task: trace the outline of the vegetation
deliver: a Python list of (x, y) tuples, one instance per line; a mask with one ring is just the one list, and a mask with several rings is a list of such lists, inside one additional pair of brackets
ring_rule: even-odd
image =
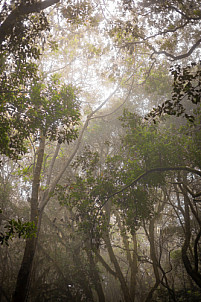
[(201, 98), (200, 33), (201, 12), (199, 1), (121, 1), (13, 0), (0, 3), (0, 263), (0, 301), (20, 302), (74, 301), (98, 302), (201, 301), (201, 215), (201, 180)]

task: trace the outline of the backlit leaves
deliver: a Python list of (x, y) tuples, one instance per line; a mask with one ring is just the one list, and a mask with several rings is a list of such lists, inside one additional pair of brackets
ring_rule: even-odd
[(176, 117), (182, 116), (191, 122), (194, 122), (195, 118), (193, 109), (197, 108), (192, 105), (197, 105), (201, 100), (201, 72), (200, 63), (197, 64), (193, 62), (192, 64), (182, 68), (179, 64), (171, 68), (171, 73), (174, 79), (173, 85), (172, 96), (171, 100), (167, 100), (156, 108), (155, 108), (146, 116), (147, 120), (150, 116), (154, 120), (158, 116), (165, 114), (172, 115), (178, 116)]

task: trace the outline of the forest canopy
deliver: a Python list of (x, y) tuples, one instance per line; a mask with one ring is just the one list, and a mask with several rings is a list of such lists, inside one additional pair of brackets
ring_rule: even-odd
[(72, 302), (103, 302), (200, 301), (201, 295), (201, 104), (201, 16), (200, 1), (88, 0), (3, 0), (0, 4), (0, 263), (0, 302), (45, 302), (49, 301)]

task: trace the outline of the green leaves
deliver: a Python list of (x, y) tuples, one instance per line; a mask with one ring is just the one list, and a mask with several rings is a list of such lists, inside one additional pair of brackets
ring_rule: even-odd
[(194, 113), (192, 108), (196, 108), (197, 107), (192, 105), (198, 105), (201, 101), (201, 73), (200, 62), (198, 63), (194, 62), (182, 68), (180, 65), (173, 66), (170, 70), (174, 80), (173, 84), (172, 97), (170, 100), (167, 100), (156, 108), (153, 109), (146, 117), (147, 120), (150, 116), (155, 122), (155, 118), (164, 114), (173, 115), (177, 116), (177, 117), (181, 116), (185, 117), (188, 121), (194, 123), (195, 119)]
[(0, 149), (1, 153), (6, 155), (11, 158), (16, 159), (21, 155), (27, 151), (25, 141), (28, 137), (32, 136), (37, 140), (41, 133), (51, 140), (56, 140), (60, 143), (67, 141), (68, 143), (77, 137), (77, 131), (76, 126), (79, 122), (79, 102), (77, 96), (77, 89), (71, 85), (61, 84), (57, 76), (52, 77), (47, 85), (38, 80), (32, 83), (29, 91), (26, 92), (22, 91), (10, 92), (0, 95), (2, 102), (0, 114), (0, 126), (1, 130), (0, 137)]
[[(0, 153), (5, 155), (13, 159), (17, 159), (27, 151), (25, 140), (30, 136), (37, 140), (41, 131), (50, 139), (69, 142), (77, 136), (77, 132), (74, 128), (79, 119), (79, 116), (76, 97), (74, 93), (76, 90), (67, 84), (65, 88), (57, 82), (53, 80), (46, 85), (42, 84), (43, 80), (38, 76), (38, 67), (35, 62), (39, 59), (41, 52), (39, 45), (44, 45), (45, 41), (43, 32), (49, 29), (47, 18), (40, 8), (36, 14), (30, 13), (29, 8), (35, 9), (32, 1), (25, 1), (17, 0), (8, 5), (4, 3), (1, 8), (0, 45), (1, 43), (0, 60), (1, 64), (0, 71)], [(58, 125), (67, 125), (67, 130), (58, 132)], [(54, 106), (53, 113), (50, 106), (53, 102)], [(65, 95), (58, 95), (62, 89)], [(54, 89), (50, 90), (54, 81)], [(9, 24), (8, 25), (5, 32), (5, 24)], [(13, 20), (9, 19), (13, 15)]]
[[(69, 85), (61, 85), (59, 80), (55, 75), (44, 88), (44, 85), (39, 83), (35, 84), (30, 95), (32, 101), (35, 107), (30, 107), (27, 113), (29, 119), (32, 123), (33, 127), (37, 126), (37, 129), (41, 130), (45, 136), (51, 140), (57, 140), (61, 143), (67, 141), (68, 143), (77, 137), (77, 129), (74, 128), (78, 124), (80, 115), (79, 110), (79, 103), (78, 99), (76, 95), (76, 90), (73, 86)], [(34, 113), (34, 121), (32, 122), (31, 117)]]
[(7, 222), (8, 224), (3, 228), (7, 229), (5, 233), (0, 232), (0, 243), (3, 244), (9, 245), (9, 241), (13, 239), (13, 238), (17, 236), (20, 238), (22, 238), (21, 237), (25, 239), (28, 238), (36, 237), (36, 227), (34, 223), (35, 222), (27, 222), (23, 223), (19, 218), (17, 221), (13, 219), (12, 219)]

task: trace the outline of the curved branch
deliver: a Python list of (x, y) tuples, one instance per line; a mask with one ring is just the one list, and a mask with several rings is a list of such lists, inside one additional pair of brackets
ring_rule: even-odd
[(176, 171), (186, 171), (195, 174), (199, 175), (201, 178), (201, 171), (189, 167), (185, 167), (179, 166), (181, 167), (159, 167), (153, 168), (149, 170), (144, 172), (136, 178), (129, 184), (125, 186), (120, 190), (115, 192), (109, 196), (108, 195), (107, 199), (101, 207), (103, 207), (111, 197), (113, 197), (123, 192), (127, 189), (131, 187), (137, 183), (138, 181), (142, 179), (148, 175), (153, 173), (155, 172), (159, 172)]
[(171, 10), (175, 10), (175, 11), (186, 19), (190, 21), (192, 21), (190, 20), (196, 21), (201, 19), (201, 16), (195, 17), (190, 16), (192, 17), (190, 17), (186, 14), (180, 10), (176, 7), (172, 5), (170, 5), (169, 8), (173, 9)]
[(157, 33), (147, 37), (146, 39), (145, 37), (145, 41), (147, 41), (151, 39), (152, 38), (158, 37), (160, 35), (164, 35), (169, 33), (173, 33), (180, 29), (184, 28), (189, 22), (190, 21), (186, 21), (186, 22), (179, 26), (178, 26), (173, 29), (169, 29), (162, 31), (157, 32)]
[(44, 199), (42, 200), (39, 208), (39, 212), (42, 213), (52, 194), (53, 193), (56, 186), (60, 180), (66, 170), (69, 166), (71, 162), (75, 156), (81, 144), (84, 133), (87, 128), (90, 121), (95, 113), (103, 107), (111, 98), (116, 92), (119, 88), (119, 86), (117, 86), (117, 88), (110, 94), (108, 98), (101, 103), (97, 108), (88, 115), (86, 120), (81, 131), (79, 136), (74, 150), (68, 159), (64, 164), (63, 168), (60, 172), (55, 178), (49, 188), (45, 191), (44, 195)]
[(189, 22), (189, 20), (187, 20), (187, 21), (180, 25), (172, 29), (167, 29), (163, 31), (159, 31), (156, 33), (152, 35), (146, 37), (140, 36), (141, 40), (133, 42), (128, 42), (126, 43), (122, 46), (119, 48), (123, 48), (130, 45), (144, 44), (146, 40), (148, 42), (149, 40), (157, 37), (163, 35), (170, 33), (172, 33), (176, 32), (181, 29), (185, 27)]
[(117, 278), (117, 273), (113, 270), (111, 268), (104, 259), (99, 253), (98, 251), (95, 251), (95, 256), (96, 254), (97, 259), (103, 266), (106, 270), (106, 271), (112, 275), (116, 278)]
[(113, 111), (107, 114), (93, 117), (92, 116), (91, 120), (94, 119), (100, 118), (104, 118), (111, 115), (115, 113), (126, 103), (129, 98), (133, 87), (134, 81), (134, 76), (130, 87), (126, 97), (124, 101)]
[(46, 0), (42, 2), (36, 2), (32, 4), (28, 4), (26, 5), (22, 4), (15, 8), (8, 16), (1, 25), (0, 28), (0, 44), (2, 44), (2, 43), (12, 30), (15, 25), (17, 21), (22, 21), (26, 15), (30, 14), (31, 13), (38, 13), (43, 10), (59, 2), (61, 0)]
[(175, 56), (171, 54), (166, 51), (156, 51), (154, 47), (152, 45), (148, 45), (151, 50), (152, 48), (153, 52), (151, 56), (152, 58), (154, 54), (161, 55), (159, 54), (163, 54), (167, 57), (172, 59), (172, 61), (180, 60), (187, 57), (191, 55), (196, 48), (198, 47), (201, 42), (201, 37), (190, 49), (188, 52), (177, 56)]

